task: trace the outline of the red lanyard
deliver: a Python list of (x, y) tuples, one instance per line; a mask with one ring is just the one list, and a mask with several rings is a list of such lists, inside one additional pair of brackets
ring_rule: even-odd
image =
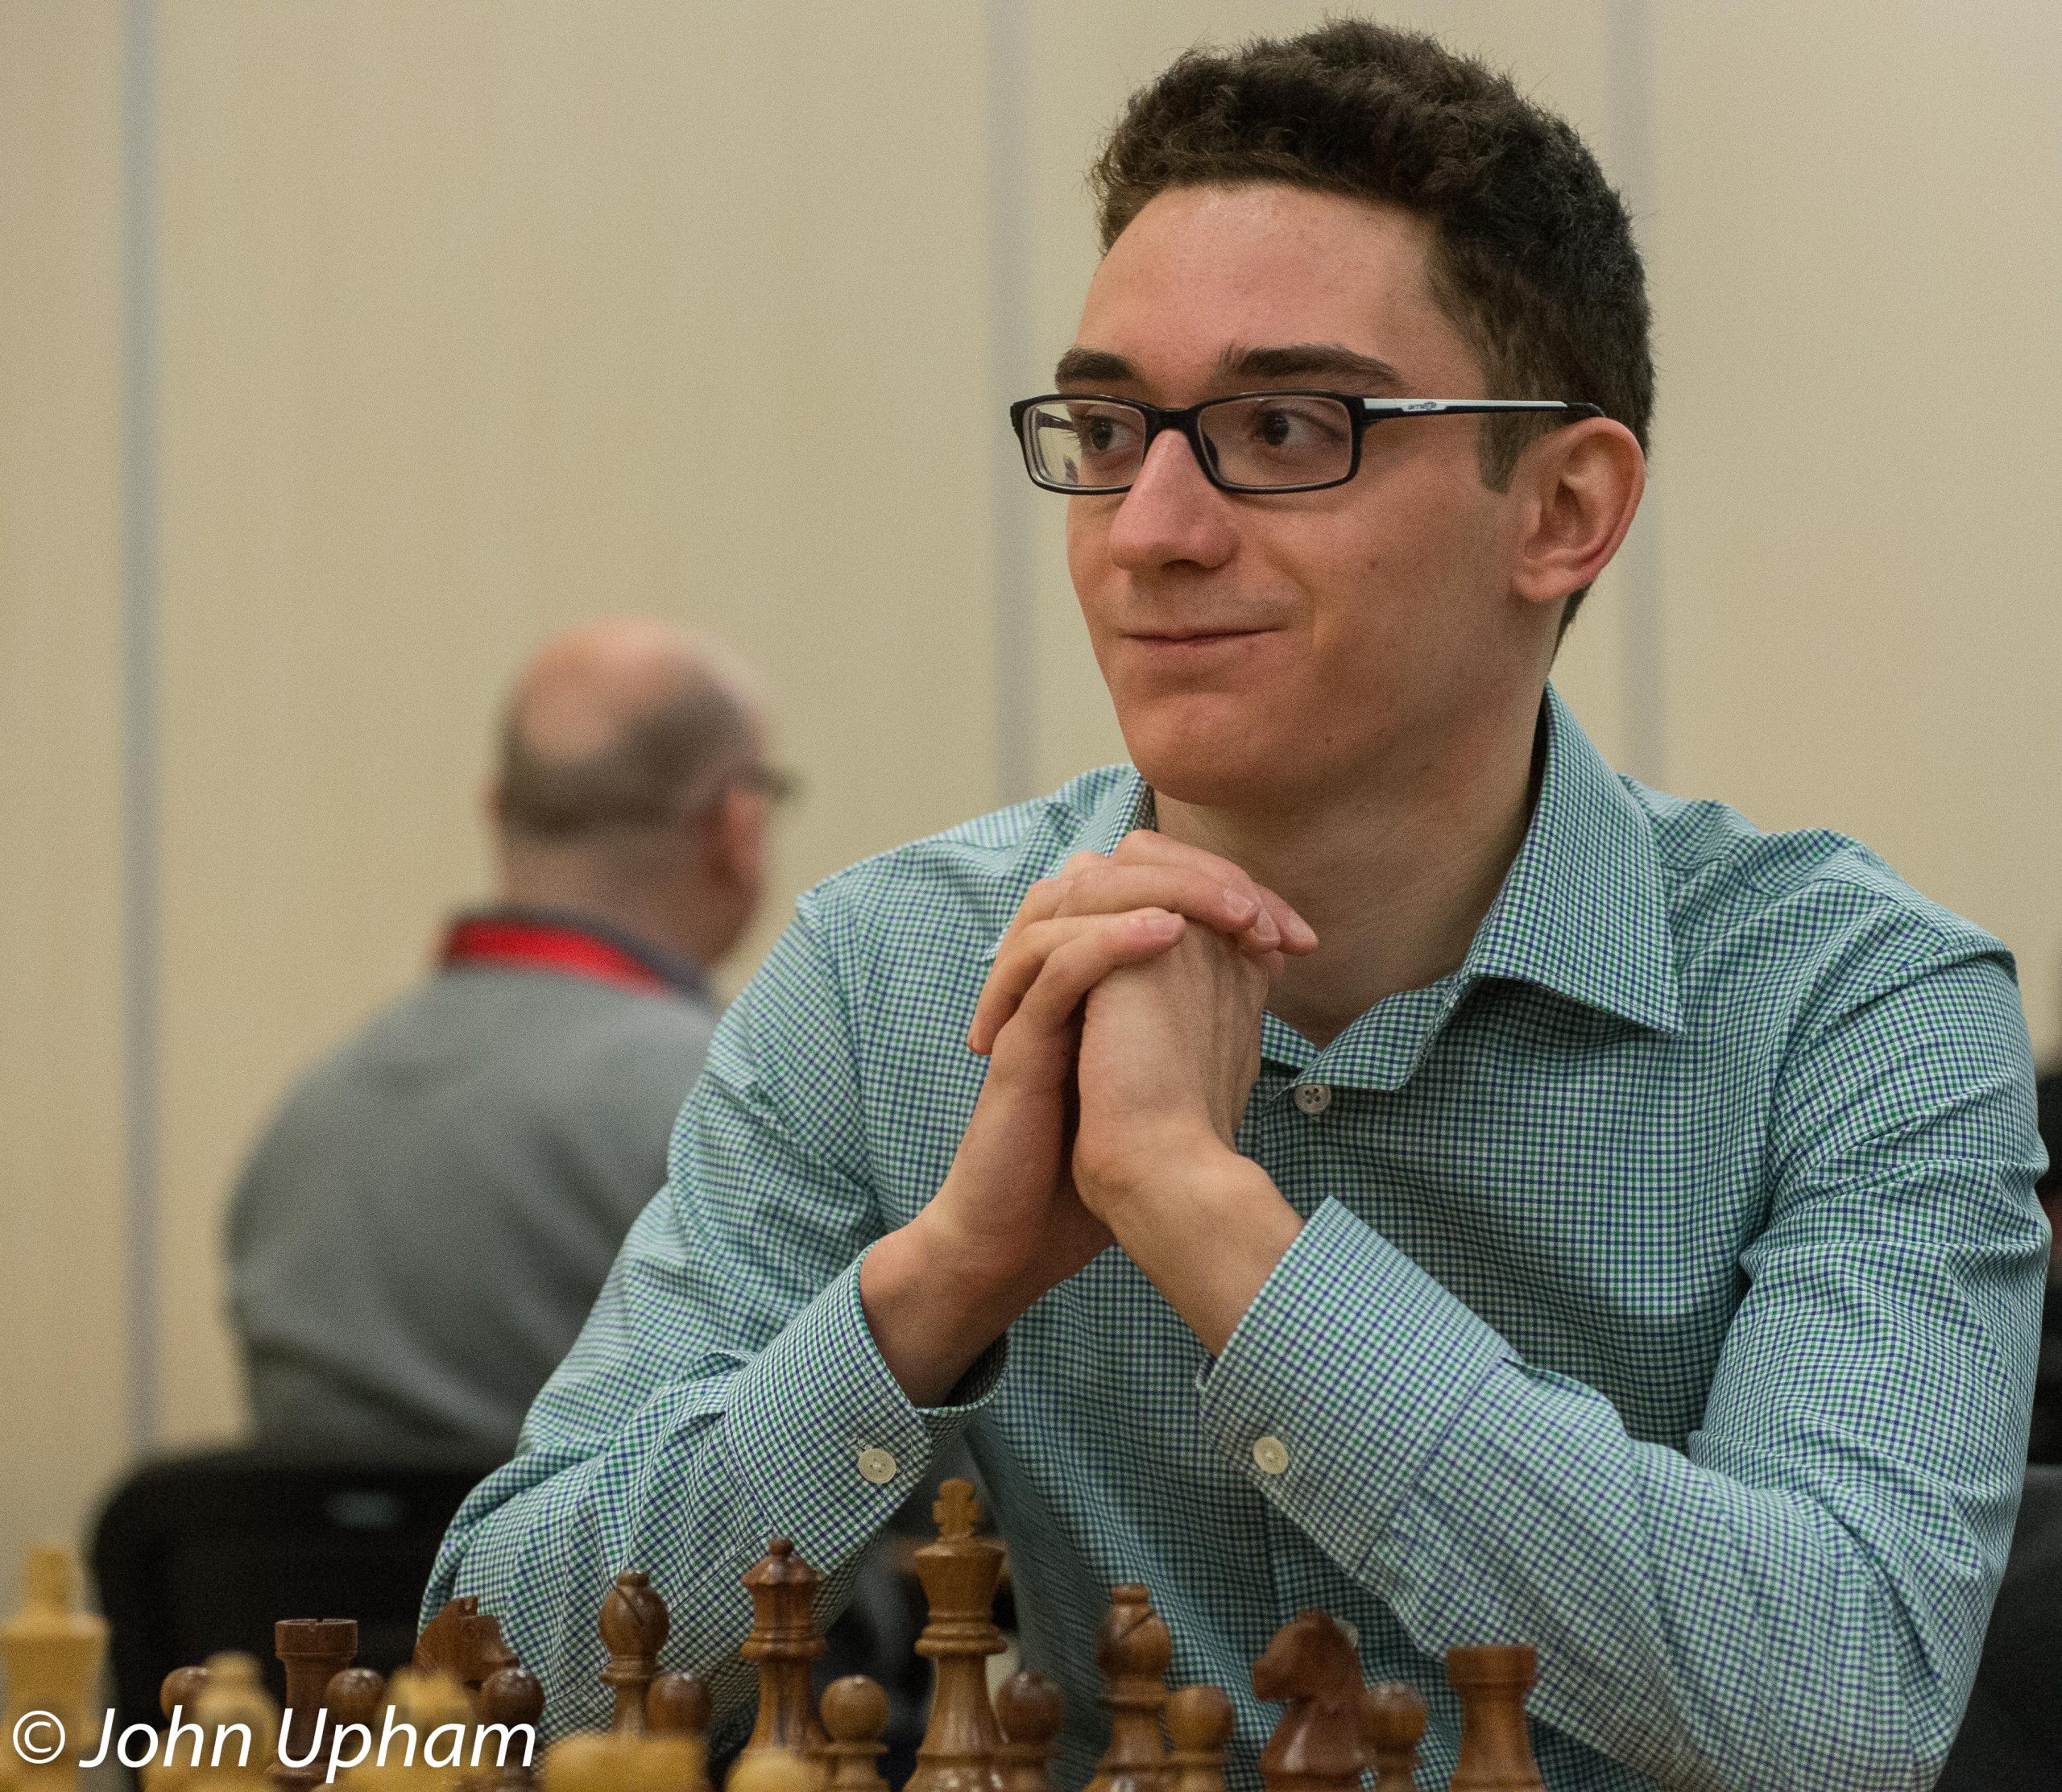
[(458, 921), (452, 928), (443, 950), (444, 965), (488, 964), (521, 966), (586, 977), (619, 987), (648, 992), (664, 992), (671, 987), (667, 979), (633, 954), (573, 927), (524, 920), (478, 917)]

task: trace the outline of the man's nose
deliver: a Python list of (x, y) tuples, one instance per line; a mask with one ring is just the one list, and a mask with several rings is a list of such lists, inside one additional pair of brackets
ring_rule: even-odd
[(1229, 496), (1210, 484), (1187, 439), (1177, 429), (1161, 431), (1149, 446), (1130, 490), (1123, 497), (1110, 530), (1109, 550), (1113, 561), (1129, 571), (1142, 571), (1183, 561), (1213, 567), (1228, 557), (1237, 540)]

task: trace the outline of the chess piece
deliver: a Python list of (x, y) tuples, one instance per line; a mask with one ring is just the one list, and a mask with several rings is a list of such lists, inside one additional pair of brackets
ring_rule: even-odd
[(619, 1740), (602, 1732), (580, 1732), (568, 1736), (552, 1746), (544, 1754), (540, 1776), (544, 1792), (622, 1792), (619, 1784), (622, 1750)]
[(1063, 1697), (1058, 1686), (1045, 1676), (1030, 1670), (1019, 1670), (1004, 1682), (996, 1695), (995, 1709), (1002, 1740), (996, 1753), (1002, 1792), (1052, 1792), (1049, 1765), (1064, 1718)]
[(417, 1638), (411, 1664), (415, 1671), (428, 1675), (445, 1674), (458, 1682), (477, 1707), (478, 1691), (487, 1678), (504, 1668), (519, 1666), (518, 1658), (501, 1638), (498, 1617), (479, 1611), (477, 1596), (464, 1595), (446, 1602)]
[(247, 1653), (229, 1652), (211, 1656), (201, 1672), (205, 1676), (191, 1711), (207, 1746), (202, 1770), (191, 1778), (196, 1792), (263, 1792), (275, 1759), (280, 1723), (279, 1711), (263, 1685), (259, 1662)]
[(1449, 1792), (1546, 1792), (1530, 1747), (1524, 1702), (1535, 1677), (1536, 1653), (1530, 1645), (1509, 1645), (1453, 1649), (1446, 1653), (1447, 1678), (1461, 1699), (1462, 1716), (1459, 1756)]
[(696, 1792), (710, 1792), (706, 1768), (706, 1734), (712, 1716), (712, 1698), (707, 1684), (693, 1674), (676, 1670), (657, 1674), (645, 1694), (645, 1727), (652, 1734), (687, 1736), (698, 1744), (702, 1763)]
[(1165, 1721), (1170, 1746), (1166, 1761), (1168, 1792), (1226, 1792), (1223, 1754), (1234, 1729), (1234, 1713), (1230, 1697), (1218, 1686), (1205, 1683), (1182, 1687), (1170, 1695), (1165, 1709)]
[(865, 1675), (850, 1675), (834, 1682), (826, 1691), (820, 1705), (822, 1720), (829, 1737), (822, 1751), (828, 1768), (828, 1792), (888, 1792), (878, 1769), (877, 1761), (887, 1745), (880, 1740), (888, 1716), (888, 1700), (880, 1684)]
[(616, 1779), (618, 1792), (695, 1792), (704, 1779), (706, 1757), (698, 1739), (678, 1733), (652, 1735), (637, 1729), (612, 1732), (623, 1756)]
[(204, 1666), (192, 1666), (173, 1669), (161, 1682), (159, 1702), (160, 1711), (169, 1723), (176, 1710), (192, 1713), (209, 1682), (209, 1670)]
[(818, 1792), (822, 1783), (819, 1766), (811, 1760), (789, 1749), (775, 1747), (764, 1749), (756, 1754), (741, 1754), (726, 1781), (725, 1792)]
[(1005, 1554), (998, 1542), (974, 1533), (981, 1512), (971, 1482), (960, 1479), (944, 1480), (933, 1511), (939, 1536), (915, 1552), (915, 1565), (928, 1600), (929, 1620), (914, 1647), (934, 1663), (935, 1679), (930, 1721), (905, 1792), (998, 1792), (995, 1756), (1000, 1738), (988, 1693), (985, 1660), (1008, 1646), (992, 1620), (993, 1602)]
[(371, 1774), (362, 1766), (351, 1777), (362, 1792), (455, 1792), (471, 1778), (469, 1750), (474, 1738), (475, 1711), (471, 1694), (454, 1675), (444, 1672), (427, 1673), (412, 1668), (397, 1670), (387, 1684), (387, 1703), (397, 1728), (404, 1723), (416, 1731), (419, 1745), (411, 1762), (403, 1744), (396, 1743), (383, 1769), (375, 1765)]
[[(536, 1676), (518, 1665), (498, 1670), (482, 1683), (476, 1704), (482, 1725), (500, 1725), (511, 1732), (503, 1756), (490, 1782), (496, 1792), (529, 1792), (536, 1782), (530, 1763), (545, 1702), (543, 1687)], [(698, 1781), (690, 1782), (681, 1792), (697, 1792)], [(520, 1735), (518, 1727), (528, 1727), (528, 1740)]]
[[(91, 1752), (98, 1730), (92, 1706), (108, 1634), (105, 1620), (78, 1610), (79, 1573), (76, 1559), (68, 1550), (48, 1545), (31, 1546), (23, 1560), (22, 1609), (0, 1629), (0, 1662), (4, 1662), (8, 1696), (0, 1740), (0, 1786), (61, 1792), (78, 1784), (77, 1760)], [(27, 1718), (31, 1712), (46, 1712), (62, 1724), (68, 1744), (52, 1762), (25, 1761), (17, 1752), (17, 1741), (35, 1751), (37, 1721)]]
[(1417, 1750), (1426, 1728), (1426, 1710), (1424, 1700), (1414, 1687), (1402, 1682), (1385, 1682), (1368, 1686), (1360, 1695), (1358, 1717), (1360, 1737), (1364, 1751), (1371, 1757), (1376, 1776), (1374, 1792), (1416, 1792)]
[(667, 1607), (642, 1571), (627, 1571), (619, 1573), (599, 1611), (599, 1629), (610, 1657), (601, 1677), (615, 1694), (611, 1730), (636, 1732), (645, 1728), (644, 1696), (657, 1671), (657, 1657), (669, 1631), (670, 1621)]
[(332, 1677), (323, 1693), (323, 1704), (329, 1713), (333, 1726), (354, 1724), (372, 1727), (385, 1701), (387, 1691), (385, 1676), (368, 1667), (352, 1666), (343, 1669)]
[(329, 1681), (350, 1663), (357, 1649), (357, 1624), (354, 1620), (281, 1620), (275, 1624), (275, 1653), (285, 1670), (286, 1708), (272, 1781), (280, 1792), (307, 1792), (325, 1779), (326, 1768), (319, 1759), (329, 1719), (321, 1702)]
[(768, 1750), (784, 1750), (800, 1759), (804, 1769), (822, 1778), (814, 1758), (825, 1738), (818, 1721), (810, 1682), (809, 1662), (825, 1652), (826, 1645), (815, 1627), (812, 1604), (820, 1579), (784, 1537), (772, 1539), (766, 1556), (742, 1578), (754, 1604), (754, 1624), (739, 1653), (759, 1666), (759, 1701), (756, 1723), (740, 1755), (740, 1764)]
[(1321, 1611), (1305, 1610), (1278, 1631), (1253, 1670), (1253, 1691), (1263, 1700), (1286, 1702), (1287, 1708), (1259, 1759), (1260, 1772), (1268, 1792), (1357, 1792), (1364, 1762), (1360, 1737), (1359, 1710), (1363, 1680), (1356, 1647), (1334, 1620)]
[(1111, 1608), (1097, 1631), (1094, 1651), (1105, 1683), (1100, 1702), (1111, 1714), (1112, 1738), (1085, 1792), (1161, 1792), (1164, 1752), (1159, 1717), (1167, 1696), (1163, 1678), (1171, 1658), (1171, 1640), (1166, 1626), (1152, 1608), (1146, 1587), (1133, 1583), (1112, 1587)]

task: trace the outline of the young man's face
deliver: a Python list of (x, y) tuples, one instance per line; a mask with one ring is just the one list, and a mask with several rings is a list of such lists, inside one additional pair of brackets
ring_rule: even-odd
[[(1069, 499), (1068, 551), (1072, 577), (1131, 755), (1155, 788), (1177, 800), (1209, 806), (1321, 800), (1462, 746), (1470, 721), (1540, 677), (1542, 618), (1510, 593), (1521, 506), (1481, 483), (1475, 419), (1439, 417), (1385, 420), (1367, 432), (1359, 474), (1347, 485), (1305, 494), (1231, 495), (1211, 486), (1178, 432), (1161, 432), (1129, 492)], [(1174, 189), (1154, 199), (1119, 238), (1094, 277), (1061, 385), (1174, 407), (1265, 387), (1306, 387), (1381, 396), (1487, 396), (1476, 358), (1429, 293), (1426, 226), (1410, 214), (1344, 197), (1273, 185)]]

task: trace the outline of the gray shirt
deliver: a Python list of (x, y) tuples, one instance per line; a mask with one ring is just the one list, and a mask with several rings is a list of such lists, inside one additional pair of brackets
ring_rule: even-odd
[(718, 1011), (695, 989), (631, 990), (553, 970), (467, 964), (446, 969), (396, 1002), (301, 1079), (261, 1139), (236, 1190), (228, 1229), (231, 1310), (243, 1343), (259, 1442), (284, 1449), (355, 1457), (506, 1459), (531, 1400), (576, 1338), (631, 1223), (664, 1182), (666, 1144), (676, 1115), (701, 1070)]

